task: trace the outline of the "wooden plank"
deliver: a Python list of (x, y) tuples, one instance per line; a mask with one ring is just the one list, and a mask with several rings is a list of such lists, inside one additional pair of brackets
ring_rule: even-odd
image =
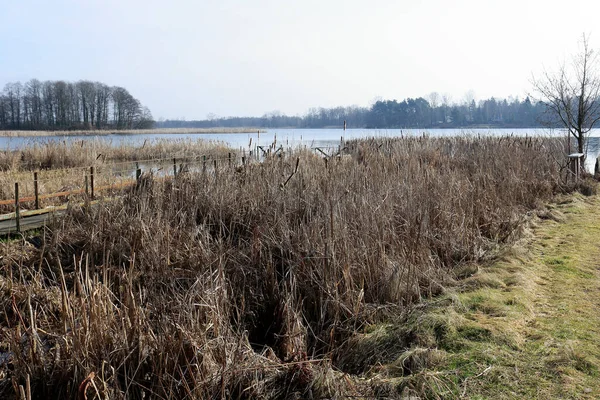
[[(57, 211), (66, 210), (70, 204), (64, 204), (59, 206), (51, 206), (41, 209), (36, 210), (32, 210), (20, 211), (20, 218), (50, 213)], [(15, 219), (17, 213), (13, 212), (12, 213), (4, 214), (0, 215), (0, 221)], [(113, 200), (113, 198), (107, 198), (102, 200), (95, 200), (90, 202), (89, 204), (97, 204), (103, 202), (108, 202)], [(79, 206), (84, 206), (86, 203), (78, 203)]]

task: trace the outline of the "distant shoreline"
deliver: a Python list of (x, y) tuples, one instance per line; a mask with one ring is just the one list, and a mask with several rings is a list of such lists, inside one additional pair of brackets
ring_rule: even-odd
[[(307, 130), (338, 129), (340, 132), (343, 129), (339, 127), (309, 128), (280, 127), (274, 128), (239, 127), (214, 127), (210, 128), (160, 128), (128, 130), (115, 130), (111, 129), (99, 130), (0, 130), (0, 137), (33, 137), (56, 136), (91, 136), (132, 135), (156, 134), (160, 135), (177, 134), (199, 135), (206, 134), (251, 134), (273, 132), (278, 130), (295, 129)], [(427, 132), (433, 130), (514, 130), (546, 129), (542, 127), (497, 127), (491, 126), (479, 125), (477, 126), (455, 127), (403, 128), (350, 128), (347, 130), (369, 130), (380, 131), (390, 130), (399, 131), (403, 130), (410, 131), (420, 131)]]
[(12, 130), (0, 130), (0, 137), (23, 137), (46, 136), (109, 136), (113, 134), (121, 135), (158, 134), (225, 134), (248, 133), (263, 133), (267, 130), (258, 128), (158, 128), (154, 129), (122, 130), (70, 130), (58, 131)]

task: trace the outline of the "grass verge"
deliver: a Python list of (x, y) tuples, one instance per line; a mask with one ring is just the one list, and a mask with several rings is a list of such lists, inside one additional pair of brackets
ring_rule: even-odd
[(412, 339), (407, 348), (395, 353), (370, 373), (394, 387), (396, 393), (408, 393), (425, 398), (519, 399), (523, 398), (536, 399), (563, 398), (594, 399), (600, 397), (598, 382), (600, 361), (600, 275), (600, 246), (598, 239), (600, 232), (600, 198), (576, 195), (563, 198), (531, 222), (525, 236), (497, 261), (481, 267), (470, 276), (460, 281), (443, 296), (423, 304), (402, 320), (370, 328), (372, 332), (364, 334), (363, 345), (379, 334), (373, 347), (377, 348), (395, 335), (403, 340)]

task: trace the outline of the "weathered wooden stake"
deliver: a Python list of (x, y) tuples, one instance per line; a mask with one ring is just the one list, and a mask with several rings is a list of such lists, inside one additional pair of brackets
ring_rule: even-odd
[(91, 199), (94, 199), (94, 168), (92, 165), (90, 168), (90, 183)]
[(175, 178), (177, 175), (177, 163), (176, 158), (173, 158), (173, 174)]
[(20, 233), (20, 215), (19, 194), (19, 186), (18, 182), (15, 182), (15, 209), (16, 227), (16, 231)]
[(228, 155), (228, 164), (229, 168), (231, 168), (232, 162), (231, 152), (229, 152)]
[(34, 172), (34, 188), (35, 204), (35, 208), (36, 210), (39, 209), (39, 198), (38, 179), (38, 173), (36, 172)]
[(203, 173), (207, 172), (206, 171), (206, 157), (207, 156), (203, 155)]

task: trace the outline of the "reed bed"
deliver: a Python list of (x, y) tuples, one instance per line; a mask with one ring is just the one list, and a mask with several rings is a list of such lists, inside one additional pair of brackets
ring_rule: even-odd
[[(34, 195), (34, 172), (38, 173), (39, 191), (41, 195), (68, 191), (85, 189), (85, 176), (90, 174), (90, 167), (95, 167), (95, 183), (98, 188), (130, 181), (135, 175), (136, 165), (147, 168), (172, 170), (173, 157), (180, 162), (200, 159), (204, 155), (209, 161), (215, 159), (227, 159), (231, 150), (219, 142), (187, 139), (171, 140), (166, 139), (150, 140), (140, 145), (123, 144), (115, 145), (109, 140), (96, 140), (35, 142), (18, 150), (0, 151), (0, 200), (14, 199), (14, 183), (19, 181), (21, 197), (29, 197)], [(41, 205), (56, 205), (64, 203), (67, 198), (63, 197), (45, 201)], [(13, 212), (12, 206), (0, 206), (0, 212)], [(31, 207), (32, 203), (24, 206)]]
[(0, 345), (0, 397), (17, 398), (21, 390), (39, 398), (135, 399), (270, 398), (399, 397), (402, 389), (368, 372), (377, 363), (394, 361), (392, 347), (409, 347), (411, 338), (379, 348), (375, 355), (362, 353), (362, 347), (349, 345), (372, 324), (405, 313), (421, 300), (436, 295), (455, 280), (455, 270), (491, 257), (496, 249), (516, 238), (527, 214), (563, 188), (557, 159), (563, 155), (564, 143), (548, 138), (412, 138), (350, 142), (341, 156), (324, 159), (304, 150), (237, 168), (223, 168), (212, 173), (192, 172), (180, 174), (176, 179), (159, 181), (147, 174), (124, 197), (86, 209), (75, 208), (30, 242), (4, 244), (0, 287), (3, 291), (2, 338)]
[(175, 157), (184, 158), (208, 153), (213, 154), (227, 155), (230, 150), (223, 143), (198, 139), (165, 139), (149, 140), (139, 145), (133, 145), (129, 143), (115, 144), (110, 139), (98, 139), (96, 140), (58, 141), (34, 142), (20, 149), (0, 151), (0, 171), (10, 173), (16, 173), (25, 171), (50, 170), (79, 167), (88, 167), (96, 164), (171, 158)]
[(0, 137), (22, 137), (55, 136), (106, 136), (114, 134), (122, 135), (125, 134), (131, 135), (142, 134), (204, 134), (215, 133), (219, 134), (234, 133), (248, 133), (265, 132), (265, 130), (251, 127), (233, 127), (229, 128), (225, 127), (216, 127), (212, 128), (160, 128), (146, 129), (124, 130), (67, 130), (45, 131), (7, 130), (0, 130)]

